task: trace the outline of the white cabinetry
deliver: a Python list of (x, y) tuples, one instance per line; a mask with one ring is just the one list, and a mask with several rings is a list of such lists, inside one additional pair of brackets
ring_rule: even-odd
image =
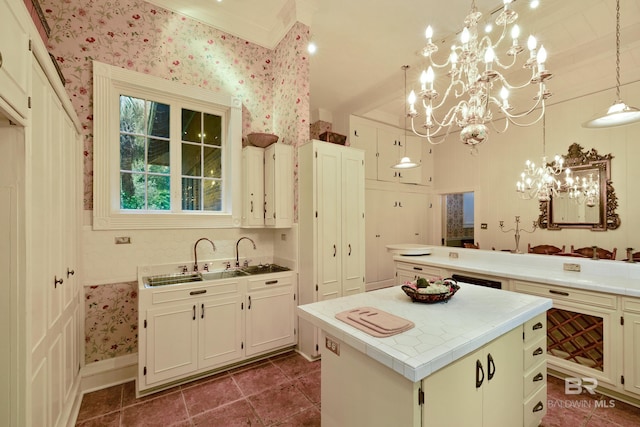
[(144, 394), (166, 388), (167, 384), (198, 376), (205, 376), (210, 372), (231, 364), (292, 345), (295, 341), (294, 323), (295, 291), (295, 281), (292, 271), (272, 274), (151, 288), (141, 288), (139, 303), (139, 318), (140, 330), (139, 341), (138, 394)]
[(442, 269), (409, 263), (399, 262), (395, 262), (395, 274), (396, 278), (395, 285), (401, 285), (408, 281), (413, 281), (419, 278), (432, 279), (438, 279), (446, 276), (446, 273)]
[[(515, 350), (523, 347), (522, 330), (521, 326), (428, 377), (424, 381), (425, 403), (423, 409), (423, 416), (426, 421), (425, 425), (442, 426), (522, 426), (523, 414), (523, 396), (513, 391), (523, 389), (523, 358), (514, 357)], [(452, 410), (451, 403), (452, 395), (445, 390), (455, 390), (455, 400), (465, 404), (458, 410)]]
[(0, 108), (7, 105), (18, 113), (23, 118), (27, 116), (28, 104), (28, 84), (30, 77), (30, 63), (31, 59), (29, 37), (26, 24), (21, 18), (25, 14), (19, 12), (19, 8), (25, 9), (23, 2), (15, 0), (0, 0), (0, 9), (2, 13), (0, 17)]
[(295, 297), (291, 275), (273, 275), (268, 278), (248, 278), (246, 324), (246, 355), (250, 356), (268, 351), (274, 348), (295, 344), (294, 321)]
[(31, 358), (28, 370), (31, 381), (30, 387), (37, 395), (31, 397), (29, 410), (32, 424), (53, 426), (65, 424), (75, 396), (73, 392), (78, 383), (80, 365), (78, 336), (79, 318), (78, 313), (79, 301), (77, 280), (79, 272), (78, 253), (78, 228), (81, 204), (79, 184), (81, 184), (80, 161), (81, 147), (76, 129), (66, 113), (38, 62), (34, 58), (32, 72), (32, 120), (35, 125), (31, 127), (31, 147), (28, 151), (26, 188), (28, 216), (27, 221), (27, 256), (37, 268), (27, 268), (27, 279), (32, 289), (27, 293), (30, 321), (29, 349)]
[(261, 227), (288, 228), (292, 226), (293, 220), (293, 146), (275, 143), (266, 148), (248, 146), (243, 148), (242, 161), (242, 173), (243, 177), (242, 188), (243, 196), (242, 227)]
[(623, 351), (624, 367), (624, 389), (629, 392), (640, 395), (640, 305), (640, 299), (636, 298), (625, 297), (623, 300), (623, 329), (624, 335), (623, 339), (624, 347)]
[[(299, 208), (300, 268), (300, 300), (301, 304), (363, 292), (365, 259), (364, 224), (365, 195), (364, 182), (364, 153), (360, 150), (320, 141), (313, 140), (299, 148), (300, 179), (299, 184), (300, 204)], [(308, 323), (301, 320), (299, 345), (303, 353), (313, 357), (318, 356), (318, 331)]]
[(391, 168), (399, 162), (401, 158), (407, 156), (416, 163), (420, 163), (422, 154), (422, 149), (418, 137), (405, 136), (404, 132), (400, 130), (377, 129), (377, 142), (378, 180), (411, 184), (422, 184), (422, 171), (421, 167), (401, 170)]

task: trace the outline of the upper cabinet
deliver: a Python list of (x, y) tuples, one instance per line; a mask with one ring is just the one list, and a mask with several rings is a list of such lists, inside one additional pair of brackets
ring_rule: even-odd
[(30, 65), (31, 57), (28, 31), (22, 21), (18, 16), (18, 6), (23, 3), (10, 0), (0, 0), (0, 10), (4, 11), (0, 15), (0, 109), (12, 109), (23, 118), (27, 118), (28, 102), (28, 84), (31, 70)]
[(290, 228), (293, 222), (293, 146), (275, 143), (266, 148), (248, 146), (243, 148), (242, 159), (242, 195), (243, 199), (242, 216), (242, 227), (255, 227)]
[[(433, 165), (431, 148), (417, 136), (405, 134), (403, 130), (357, 117), (351, 115), (350, 122), (350, 145), (365, 151), (365, 179), (407, 184), (431, 185)], [(403, 157), (408, 157), (413, 161), (419, 163), (421, 167), (401, 170), (392, 168)]]

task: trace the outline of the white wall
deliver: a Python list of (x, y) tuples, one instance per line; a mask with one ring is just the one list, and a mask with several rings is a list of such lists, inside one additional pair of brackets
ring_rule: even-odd
[[(475, 235), (482, 248), (512, 249), (516, 246), (513, 233), (503, 234), (499, 228), (499, 220), (505, 220), (505, 228), (512, 228), (515, 215), (520, 215), (523, 227), (530, 231), (532, 222), (537, 219), (540, 211), (537, 200), (521, 200), (515, 190), (515, 185), (527, 159), (539, 163), (542, 156), (542, 121), (534, 126), (522, 128), (511, 126), (505, 134), (498, 134), (492, 130), (488, 141), (478, 146), (478, 154), (473, 156), (469, 152), (469, 148), (460, 142), (458, 133), (451, 135), (445, 143), (435, 146), (435, 192), (443, 193), (473, 190), (475, 194)], [(566, 245), (568, 251), (572, 244), (577, 247), (596, 245), (608, 249), (616, 247), (618, 251), (617, 259), (625, 259), (625, 248), (632, 247), (640, 251), (640, 189), (633, 184), (640, 185), (640, 124), (608, 129), (586, 129), (580, 125), (599, 111), (604, 111), (614, 102), (615, 90), (609, 90), (547, 107), (546, 126), (546, 157), (552, 157), (556, 154), (566, 155), (569, 145), (576, 142), (586, 150), (596, 149), (600, 155), (611, 153), (614, 157), (611, 162), (611, 178), (618, 200), (617, 212), (621, 220), (621, 226), (616, 230), (597, 232), (582, 229), (560, 230), (538, 230), (531, 234), (523, 233), (519, 249), (526, 250), (527, 243), (540, 244)], [(621, 91), (623, 100), (636, 107), (640, 105), (640, 82), (622, 87)], [(487, 230), (480, 230), (480, 223), (488, 223)], [(553, 92), (562, 88), (553, 88), (552, 79), (549, 86)]]

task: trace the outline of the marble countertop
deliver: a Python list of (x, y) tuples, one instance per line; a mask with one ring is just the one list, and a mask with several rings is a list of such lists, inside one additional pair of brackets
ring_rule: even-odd
[[(398, 286), (320, 302), (299, 306), (298, 311), (299, 316), (333, 336), (397, 372), (412, 382), (418, 381), (488, 343), (550, 308), (553, 304), (550, 299), (460, 283), (461, 288), (447, 303), (425, 304), (412, 302)], [(415, 328), (387, 338), (376, 338), (335, 318), (336, 313), (363, 306), (374, 307), (414, 322)]]
[[(640, 297), (640, 263), (628, 263), (617, 260), (595, 260), (584, 258), (531, 254), (517, 254), (505, 252), (445, 247), (432, 247), (432, 254), (424, 256), (394, 256), (394, 260), (398, 261), (437, 267), (455, 271), (482, 274), (491, 276), (522, 280), (615, 294), (626, 296)], [(566, 271), (562, 268), (564, 263), (579, 264), (580, 272)], [(452, 252), (459, 256), (453, 259), (448, 255)]]

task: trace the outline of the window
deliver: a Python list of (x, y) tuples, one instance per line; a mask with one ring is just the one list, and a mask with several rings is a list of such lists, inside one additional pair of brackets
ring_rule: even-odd
[(240, 224), (240, 194), (232, 187), (240, 187), (241, 113), (240, 102), (228, 96), (103, 64), (94, 61), (94, 229), (161, 228), (201, 228), (234, 227)]

